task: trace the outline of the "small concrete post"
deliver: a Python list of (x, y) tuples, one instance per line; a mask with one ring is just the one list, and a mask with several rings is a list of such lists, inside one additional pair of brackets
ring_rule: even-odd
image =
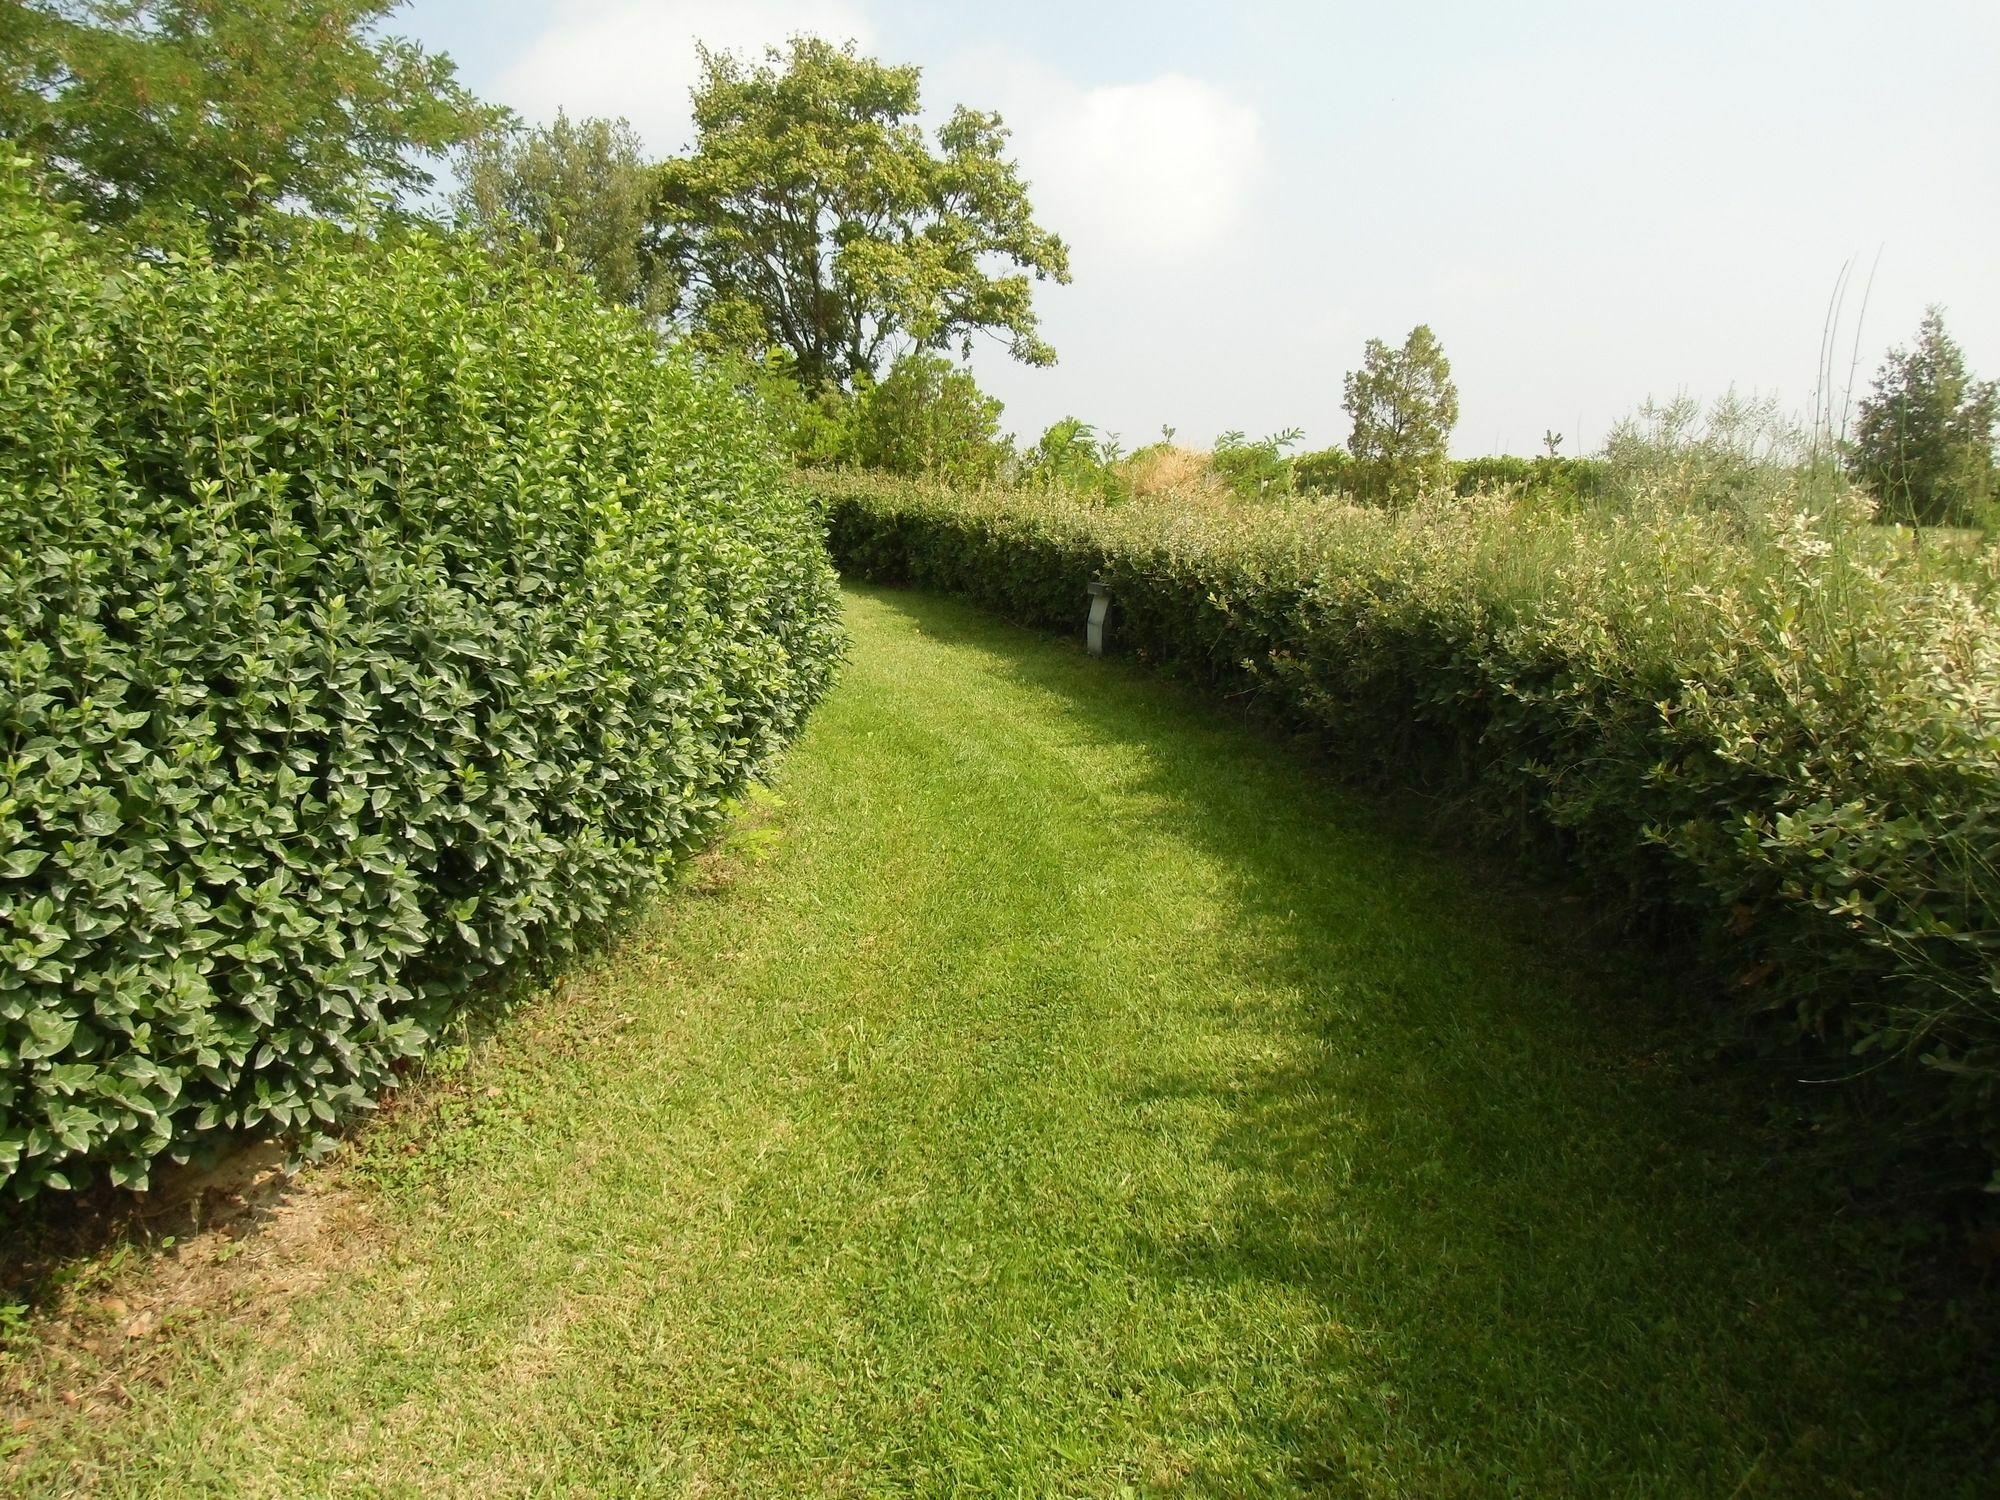
[(1090, 602), (1087, 629), (1087, 654), (1101, 657), (1104, 653), (1105, 628), (1111, 599), (1110, 585), (1100, 580), (1093, 580), (1087, 586)]

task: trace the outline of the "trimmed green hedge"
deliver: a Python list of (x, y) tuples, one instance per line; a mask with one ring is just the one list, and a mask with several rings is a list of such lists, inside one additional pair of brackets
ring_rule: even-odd
[[(1594, 458), (1499, 456), (1454, 461), (1449, 466), (1453, 492), (1462, 497), (1509, 487), (1527, 489), (1564, 502), (1590, 501), (1604, 495), (1609, 488), (1605, 463)], [(1352, 492), (1356, 486), (1355, 460), (1344, 448), (1334, 447), (1302, 454), (1292, 461), (1294, 486), (1299, 493), (1332, 495)]]
[(1608, 490), (1606, 467), (1601, 460), (1550, 456), (1526, 457), (1502, 455), (1455, 461), (1451, 466), (1454, 492), (1461, 497), (1508, 487), (1527, 488), (1564, 501), (1589, 501), (1603, 496)]
[(139, 262), (98, 250), (13, 182), (0, 182), (0, 1087), (0, 1180), (17, 1196), (108, 1177), (128, 1185), (222, 1131), (274, 1132), (312, 1140), (375, 1093), (480, 977), (526, 953), (559, 949), (657, 882), (803, 722), (840, 650), (837, 591), (811, 505), (785, 482), (740, 397), (659, 348), (645, 328), (558, 279), (434, 240), (368, 247), (330, 233), (279, 253)]
[(1344, 447), (1334, 446), (1297, 455), (1292, 461), (1293, 488), (1300, 494), (1333, 494), (1349, 492), (1355, 487), (1354, 460)]
[(2000, 549), (1921, 549), (1858, 516), (1780, 514), (1755, 538), (1701, 515), (1642, 520), (1476, 498), (1398, 513), (1315, 501), (1191, 513), (1007, 491), (959, 494), (848, 475), (817, 475), (836, 562), (852, 575), (965, 596), (1018, 621), (1078, 632), (1090, 579), (1107, 579), (1115, 596), (1112, 641), (1313, 729), (1341, 757), (1401, 774), (1415, 763), (1459, 784), (1488, 816), (1582, 870), (1607, 906), (1689, 935), (1754, 1036), (1852, 1087), (1834, 1091), (1870, 1119), (1873, 1139), (1937, 1148), (1927, 1170), (1957, 1185), (1985, 1177), (2000, 1155)]

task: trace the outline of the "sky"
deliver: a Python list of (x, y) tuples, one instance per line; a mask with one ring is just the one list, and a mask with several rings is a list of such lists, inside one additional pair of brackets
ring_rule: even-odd
[(1607, 0), (1205, 4), (1080, 0), (972, 4), (885, 0), (411, 0), (387, 28), (451, 55), (474, 91), (538, 123), (568, 113), (628, 118), (657, 156), (687, 150), (696, 42), (746, 51), (804, 32), (855, 42), (882, 61), (920, 65), (927, 119), (961, 104), (1002, 113), (1039, 222), (1070, 242), (1073, 284), (1038, 287), (1037, 308), (1060, 361), (1048, 370), (1015, 365), (996, 342), (974, 351), (980, 382), (1007, 403), (1003, 425), (1030, 438), (1055, 419), (1074, 415), (1136, 447), (1171, 424), (1184, 444), (1298, 427), (1312, 448), (1346, 437), (1341, 384), (1372, 336), (1395, 345), (1420, 321), (1441, 339), (1461, 395), (1456, 454), (1536, 453), (1553, 430), (1567, 454), (1594, 451), (1614, 422), (1648, 399), (1757, 392), (1808, 415), (1835, 285), (1849, 268), (1830, 395), (1836, 412), (1863, 395), (1889, 346), (1909, 343), (1927, 304), (1939, 304), (1976, 374), (2000, 375), (2000, 0), (1689, 0), (1644, 6)]

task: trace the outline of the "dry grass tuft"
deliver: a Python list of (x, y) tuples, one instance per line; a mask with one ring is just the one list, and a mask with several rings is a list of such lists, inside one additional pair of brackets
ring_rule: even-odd
[(1138, 451), (1125, 461), (1126, 476), (1135, 499), (1150, 500), (1171, 497), (1220, 495), (1224, 487), (1208, 453), (1168, 444), (1157, 444)]

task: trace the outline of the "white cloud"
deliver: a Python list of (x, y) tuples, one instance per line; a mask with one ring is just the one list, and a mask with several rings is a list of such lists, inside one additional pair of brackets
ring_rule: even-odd
[[(1262, 124), (1255, 106), (1204, 80), (1173, 72), (1143, 82), (1086, 88), (1016, 57), (962, 53), (925, 77), (928, 112), (939, 119), (952, 103), (999, 109), (1016, 129), (1014, 146), (1030, 183), (1038, 220), (1070, 240), (1082, 270), (1134, 264), (1180, 264), (1218, 246), (1246, 222), (1267, 161)], [(692, 143), (687, 95), (698, 76), (695, 41), (728, 51), (754, 52), (801, 32), (872, 47), (873, 31), (857, 0), (560, 0), (551, 22), (498, 78), (491, 95), (533, 121), (546, 122), (558, 112), (628, 118), (654, 153), (675, 153)]]
[(1266, 162), (1262, 122), (1255, 108), (1205, 80), (1170, 73), (1147, 82), (1086, 88), (1050, 78), (1018, 79), (1004, 110), (1009, 120), (1023, 122), (1015, 140), (1039, 221), (1062, 234), (1100, 271), (1109, 263), (1180, 263), (1224, 243), (1247, 224)]
[(756, 51), (802, 32), (868, 45), (872, 32), (852, 0), (562, 0), (551, 23), (498, 79), (491, 95), (536, 123), (552, 120), (559, 108), (574, 116), (622, 116), (630, 120), (653, 153), (669, 154), (690, 145), (689, 91), (698, 78), (697, 41), (719, 50)]

